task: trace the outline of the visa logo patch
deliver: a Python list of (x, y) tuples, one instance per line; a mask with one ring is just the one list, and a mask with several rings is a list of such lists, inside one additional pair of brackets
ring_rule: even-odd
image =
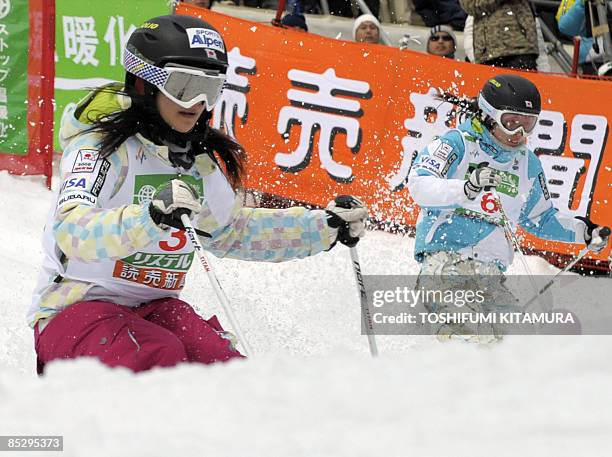
[(188, 35), (190, 46), (192, 48), (205, 48), (215, 50), (224, 53), (225, 49), (224, 43), (220, 35), (215, 31), (209, 29), (195, 28), (188, 28), (186, 31)]
[(432, 157), (423, 157), (422, 159), (422, 163), (433, 167), (437, 170), (440, 170), (441, 166), (441, 162), (438, 160)]
[(62, 191), (69, 188), (81, 188), (85, 189), (86, 187), (86, 179), (84, 178), (70, 178), (64, 182), (61, 188), (61, 192)]

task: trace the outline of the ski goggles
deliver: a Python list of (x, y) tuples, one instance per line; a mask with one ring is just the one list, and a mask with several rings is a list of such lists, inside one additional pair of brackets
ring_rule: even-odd
[(221, 95), (226, 79), (226, 75), (215, 70), (207, 70), (174, 64), (168, 64), (163, 68), (152, 65), (146, 62), (126, 49), (124, 55), (123, 63), (127, 71), (157, 87), (164, 95), (177, 104), (184, 108), (189, 108), (200, 102), (205, 102), (206, 110), (211, 111)]
[(479, 94), (479, 105), (485, 114), (491, 117), (496, 123), (499, 128), (507, 135), (513, 135), (520, 132), (523, 136), (529, 136), (535, 129), (539, 116), (538, 114), (530, 114), (507, 110), (499, 110), (493, 107)]

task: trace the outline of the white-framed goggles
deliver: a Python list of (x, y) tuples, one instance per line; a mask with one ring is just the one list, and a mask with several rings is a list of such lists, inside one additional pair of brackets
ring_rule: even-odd
[(524, 136), (528, 136), (532, 134), (537, 124), (539, 116), (538, 114), (531, 114), (508, 110), (499, 110), (490, 105), (483, 96), (479, 94), (478, 104), (484, 113), (492, 118), (503, 132), (508, 135), (513, 135), (520, 132)]
[(211, 111), (221, 95), (226, 79), (226, 75), (216, 70), (207, 70), (175, 64), (168, 64), (163, 68), (151, 65), (126, 49), (123, 61), (125, 69), (136, 76), (154, 85), (166, 96), (171, 100), (182, 107), (189, 108), (200, 102), (205, 102), (206, 110)]

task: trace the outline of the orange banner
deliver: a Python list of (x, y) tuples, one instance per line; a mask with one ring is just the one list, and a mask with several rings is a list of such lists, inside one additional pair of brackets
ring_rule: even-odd
[[(385, 46), (341, 41), (234, 18), (181, 3), (177, 12), (201, 17), (216, 27), (226, 40), (229, 52), (228, 86), (215, 110), (214, 126), (223, 125), (248, 151), (248, 187), (298, 200), (323, 205), (337, 194), (352, 194), (362, 197), (369, 206), (373, 218), (397, 224), (414, 225), (418, 211), (404, 186), (413, 157), (431, 141), (457, 124), (451, 105), (436, 100), (431, 96), (437, 88), (474, 98), (487, 79), (501, 71), (492, 67), (470, 64)], [(574, 215), (587, 215), (600, 224), (612, 225), (612, 211), (607, 205), (612, 199), (612, 147), (608, 143), (608, 120), (612, 112), (612, 83), (572, 79), (565, 76), (521, 73), (538, 85), (542, 94), (543, 110), (536, 132), (530, 137), (530, 145), (541, 158), (554, 204), (562, 211)], [(525, 244), (531, 248), (569, 254), (577, 252), (578, 246), (549, 242), (526, 235)], [(609, 250), (597, 257), (604, 259)]]

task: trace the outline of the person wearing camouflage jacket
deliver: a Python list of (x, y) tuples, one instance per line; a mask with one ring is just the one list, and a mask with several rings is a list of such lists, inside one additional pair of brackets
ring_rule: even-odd
[(474, 17), (474, 31), (473, 35), (475, 60), (476, 63), (528, 70), (536, 70), (536, 60), (538, 53), (537, 37), (533, 12), (527, 0), (461, 0), (461, 5), (466, 12)]

